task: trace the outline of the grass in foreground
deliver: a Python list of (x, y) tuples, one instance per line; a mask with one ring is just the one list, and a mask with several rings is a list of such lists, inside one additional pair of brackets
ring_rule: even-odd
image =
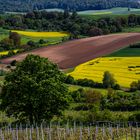
[(90, 90), (95, 90), (101, 92), (101, 94), (106, 95), (108, 91), (105, 89), (101, 89), (95, 88), (85, 87), (74, 85), (69, 85), (69, 91), (74, 91), (79, 89), (80, 88), (81, 88), (87, 91)]
[(101, 58), (95, 59), (80, 65), (75, 68), (75, 70), (71, 73), (69, 74), (71, 75), (76, 79), (83, 79), (85, 78), (93, 80), (93, 81), (102, 82), (104, 72), (106, 71), (110, 71), (113, 75), (114, 73), (114, 78), (116, 79), (118, 84), (119, 84), (123, 87), (130, 87), (130, 84), (134, 81), (140, 80), (140, 57), (103, 57), (105, 58)]

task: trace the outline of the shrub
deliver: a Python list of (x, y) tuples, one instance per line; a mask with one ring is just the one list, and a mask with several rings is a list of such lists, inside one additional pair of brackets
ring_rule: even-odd
[(115, 80), (113, 75), (108, 71), (105, 71), (104, 74), (103, 80), (103, 84), (105, 88), (113, 88), (116, 84), (116, 80)]
[(41, 39), (39, 40), (39, 44), (42, 44), (47, 43), (45, 40)]
[(92, 107), (85, 104), (82, 104), (77, 106), (73, 109), (76, 111), (80, 111), (81, 110), (86, 111), (92, 108)]
[(134, 81), (134, 82), (131, 83), (130, 87), (130, 91), (133, 92), (137, 90), (138, 90), (138, 83)]
[(36, 43), (33, 41), (28, 41), (27, 44), (28, 45), (32, 47), (36, 46)]
[(95, 82), (91, 80), (87, 79), (78, 79), (77, 81), (77, 85), (88, 87), (94, 87), (95, 86)]
[(88, 34), (90, 35), (88, 36), (96, 36), (104, 34), (103, 33), (102, 29), (101, 29), (97, 27), (92, 28), (94, 29), (90, 29)]
[(71, 75), (67, 75), (69, 76), (66, 76), (65, 83), (70, 84), (76, 84), (76, 82), (72, 76)]
[(14, 60), (10, 63), (11, 65), (12, 66), (16, 66), (17, 62), (18, 61)]
[(83, 89), (81, 88), (75, 91), (71, 92), (70, 93), (70, 94), (74, 102), (83, 102), (85, 99), (85, 93)]
[(138, 112), (134, 114), (129, 117), (129, 121), (140, 122), (140, 112)]
[(86, 91), (86, 95), (85, 93), (86, 97), (85, 95), (86, 101), (86, 103), (91, 104), (93, 104), (100, 103), (102, 96), (102, 95), (99, 91), (93, 90), (90, 90)]
[(8, 52), (8, 56), (12, 56), (15, 55), (15, 52), (11, 50)]
[(136, 44), (130, 45), (130, 48), (140, 48), (140, 43), (138, 43)]

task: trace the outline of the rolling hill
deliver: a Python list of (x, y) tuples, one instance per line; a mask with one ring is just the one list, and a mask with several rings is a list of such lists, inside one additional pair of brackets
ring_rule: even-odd
[(39, 48), (34, 50), (17, 55), (16, 55), (12, 57), (1, 60), (2, 63), (6, 63), (6, 64), (10, 63), (14, 60), (21, 61), (29, 54), (33, 54), (48, 58), (52, 61), (58, 64), (59, 67), (63, 69), (71, 68), (88, 61), (93, 59), (96, 58), (107, 55), (115, 51), (134, 43), (138, 42), (140, 39), (140, 33), (125, 33), (121, 34), (115, 34), (100, 36), (93, 37), (87, 38), (71, 41), (66, 42), (61, 44), (48, 47)]

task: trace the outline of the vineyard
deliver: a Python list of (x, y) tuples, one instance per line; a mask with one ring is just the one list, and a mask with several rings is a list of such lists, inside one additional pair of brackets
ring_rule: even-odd
[(114, 123), (107, 122), (103, 123), (97, 122), (90, 124), (86, 125), (80, 124), (75, 123), (71, 124), (67, 123), (66, 125), (62, 125), (59, 123), (55, 124), (49, 123), (49, 125), (48, 125), (44, 123), (39, 126), (34, 126), (24, 125), (20, 124), (19, 126), (13, 127), (10, 125), (4, 127), (0, 129), (0, 134), (1, 140), (7, 140), (11, 139), (22, 140), (139, 140), (140, 136), (140, 128), (138, 123), (133, 124), (129, 123), (128, 124), (120, 123), (112, 124)]
[(82, 79), (86, 78), (91, 79), (95, 81), (101, 82), (103, 78), (103, 75), (105, 71), (109, 71), (114, 74), (114, 76), (118, 83), (119, 84), (122, 86), (129, 87), (132, 82), (140, 79), (140, 57), (105, 57), (101, 58), (98, 58), (85, 63), (80, 65), (71, 73), (69, 74), (71, 75), (77, 79)]

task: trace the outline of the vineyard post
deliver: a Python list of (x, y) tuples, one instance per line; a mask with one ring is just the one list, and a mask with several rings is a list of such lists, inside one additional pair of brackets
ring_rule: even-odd
[(82, 127), (80, 125), (80, 140), (82, 140)]
[(88, 126), (88, 139), (90, 139), (90, 126)]
[(66, 129), (66, 136), (69, 135), (69, 122), (67, 122)]
[(51, 126), (52, 128), (51, 124), (52, 125), (50, 121), (50, 126), (48, 132), (49, 130), (49, 140), (51, 140)]
[(2, 129), (0, 129), (1, 137), (2, 140), (4, 140), (4, 135), (2, 131)]
[(32, 140), (32, 127), (30, 125), (30, 140)]
[(59, 128), (60, 124), (58, 121), (57, 130), (57, 134), (58, 140), (60, 140), (60, 131), (59, 133), (60, 130), (60, 126)]
[(126, 129), (126, 140), (128, 140), (128, 133)]
[(74, 120), (74, 133), (76, 133), (76, 122)]
[(37, 132), (36, 136), (37, 140), (39, 140), (39, 129), (36, 123), (36, 134)]
[(42, 140), (44, 140), (44, 137), (43, 126), (41, 122), (41, 134)]
[(18, 140), (18, 126), (16, 124), (16, 140)]
[(63, 139), (66, 140), (66, 129), (64, 127), (64, 129), (63, 132), (64, 130), (63, 135)]
[(104, 140), (105, 137), (105, 128), (103, 123), (102, 134)]
[(11, 128), (12, 138), (14, 140), (15, 140), (15, 130)]
[(28, 140), (28, 127), (27, 124), (25, 129), (27, 130), (25, 130), (26, 132), (25, 131), (26, 135), (26, 139)]

